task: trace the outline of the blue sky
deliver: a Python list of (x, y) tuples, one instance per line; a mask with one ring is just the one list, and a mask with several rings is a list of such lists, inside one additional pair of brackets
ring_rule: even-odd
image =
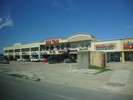
[(22, 43), (28, 43), (37, 42), (48, 38), (57, 37), (66, 37), (70, 36), (75, 33), (82, 32), (88, 33), (93, 35), (98, 38), (103, 39), (114, 39), (128, 37), (133, 37), (133, 0), (0, 0), (0, 52), (2, 52), (2, 48), (6, 46), (10, 46), (14, 44), (19, 42)]

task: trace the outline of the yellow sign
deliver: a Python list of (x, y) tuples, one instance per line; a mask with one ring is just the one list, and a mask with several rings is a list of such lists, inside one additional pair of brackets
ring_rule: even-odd
[(133, 38), (129, 38), (131, 39), (123, 39), (121, 40), (121, 44), (122, 50), (127, 51), (133, 51)]

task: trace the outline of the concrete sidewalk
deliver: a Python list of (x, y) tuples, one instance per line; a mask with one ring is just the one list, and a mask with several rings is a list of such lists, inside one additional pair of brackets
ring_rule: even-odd
[[(12, 67), (15, 69), (9, 72), (6, 72), (6, 74), (17, 73), (22, 74), (26, 74), (30, 76), (34, 75), (42, 80), (40, 81), (42, 82), (46, 82), (63, 85), (67, 86), (71, 86), (83, 88), (87, 89), (104, 90), (118, 92), (129, 94), (133, 94), (133, 63), (129, 62), (130, 63), (108, 63), (107, 65), (111, 70), (102, 73), (96, 74), (94, 73), (97, 73), (97, 70), (89, 69), (85, 70), (83, 69), (79, 69), (81, 70), (76, 69), (77, 64), (72, 64), (71, 67), (72, 65), (71, 69), (69, 64), (53, 64), (35, 63), (27, 63), (17, 64)], [(23, 65), (23, 69), (22, 67)]]

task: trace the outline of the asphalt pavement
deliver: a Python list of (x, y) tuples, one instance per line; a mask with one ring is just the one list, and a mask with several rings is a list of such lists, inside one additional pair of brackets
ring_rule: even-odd
[(120, 63), (118, 62), (108, 63), (107, 65), (109, 70), (108, 71), (96, 74), (99, 71), (92, 69), (76, 69), (77, 63), (69, 64), (64, 63), (60, 64), (50, 64), (39, 62), (38, 63), (32, 62), (11, 62), (11, 64), (7, 65), (0, 65), (0, 74), (3, 75), (19, 74), (20, 75), (28, 76), (28, 79), (26, 76), (26, 81), (27, 79), (32, 80), (32, 79), (34, 80), (39, 78), (41, 83), (48, 83), (66, 86), (75, 87), (92, 90), (102, 90), (117, 93), (128, 94), (133, 95), (133, 62)]
[(61, 85), (47, 83), (39, 82), (28, 80), (18, 78), (14, 77), (0, 75), (0, 100), (131, 100), (133, 99), (133, 95), (122, 94), (120, 93), (116, 93), (104, 91), (93, 90), (74, 87)]

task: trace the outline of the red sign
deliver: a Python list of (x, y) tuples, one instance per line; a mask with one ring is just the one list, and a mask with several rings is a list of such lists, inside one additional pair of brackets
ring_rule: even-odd
[(124, 49), (133, 49), (133, 45), (124, 45)]
[(124, 50), (127, 49), (133, 49), (133, 42), (131, 42), (127, 41), (129, 42), (124, 42), (123, 50), (124, 48)]
[(59, 39), (54, 39), (52, 40), (48, 40), (47, 39), (46, 44), (52, 44), (59, 43)]

